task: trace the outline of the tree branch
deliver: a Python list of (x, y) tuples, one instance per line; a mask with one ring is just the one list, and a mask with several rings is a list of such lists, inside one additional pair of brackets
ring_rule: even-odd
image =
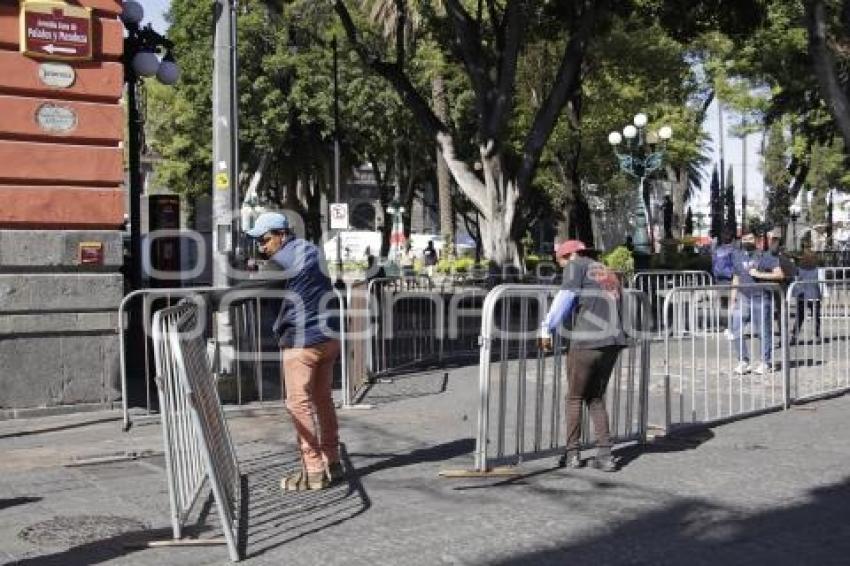
[(334, 0), (334, 6), (337, 14), (346, 32), (347, 39), (357, 53), (363, 63), (374, 72), (389, 82), (400, 96), (405, 104), (412, 112), (429, 136), (434, 137), (441, 133), (448, 133), (448, 128), (434, 113), (427, 102), (419, 93), (400, 67), (396, 65), (388, 63), (370, 53), (358, 36), (357, 30), (344, 2), (340, 0)]
[(493, 88), (493, 84), (488, 75), (486, 59), (481, 48), (480, 29), (458, 0), (445, 0), (446, 10), (453, 24), (459, 53), (471, 80), (476, 99), (479, 115), (482, 119), (482, 123), (486, 123), (487, 113), (486, 95)]
[(497, 88), (492, 92), (491, 111), (483, 133), (486, 139), (501, 139), (513, 106), (517, 65), (524, 25), (522, 2), (518, 0), (509, 0), (505, 10), (503, 42), (504, 47), (500, 55), (500, 61), (499, 78)]
[(405, 40), (406, 18), (406, 0), (395, 0), (396, 8), (396, 31), (395, 35), (396, 43), (396, 63), (400, 69), (404, 69), (405, 51)]
[(476, 177), (469, 165), (456, 156), (454, 140), (447, 125), (440, 120), (401, 69), (394, 65), (389, 64), (370, 54), (358, 37), (356, 28), (343, 0), (334, 0), (335, 10), (346, 32), (347, 38), (365, 65), (374, 72), (389, 82), (412, 112), (426, 133), (437, 141), (441, 152), (456, 182), (461, 189), (480, 211), (485, 211), (485, 189), (482, 182)]
[(589, 0), (585, 4), (584, 12), (573, 29), (564, 51), (563, 57), (551, 91), (536, 114), (533, 124), (525, 140), (521, 164), (517, 176), (517, 183), (521, 199), (529, 191), (533, 175), (547, 141), (564, 106), (580, 83), (579, 76), (584, 57), (589, 36), (597, 15), (605, 2)]
[(850, 104), (837, 76), (834, 60), (826, 42), (826, 27), (824, 11), (825, 9), (823, 0), (809, 0), (806, 5), (809, 41), (809, 52), (820, 88), (822, 97), (827, 104), (845, 143), (845, 147), (850, 148)]

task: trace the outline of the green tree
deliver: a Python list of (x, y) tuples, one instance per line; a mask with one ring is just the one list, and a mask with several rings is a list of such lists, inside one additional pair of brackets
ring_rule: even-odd
[(724, 206), (725, 212), (724, 229), (732, 232), (730, 233), (737, 234), (737, 229), (736, 206), (732, 168), (730, 164), (725, 181), (727, 183), (724, 194)]
[[(486, 256), (498, 263), (518, 263), (517, 244), (523, 232), (518, 213), (520, 200), (530, 194), (537, 165), (559, 114), (575, 91), (588, 42), (598, 25), (597, 19), (609, 9), (606, 2), (572, 2), (563, 7), (509, 0), (502, 5), (493, 2), (472, 11), (466, 3), (456, 0), (445, 0), (445, 14), (440, 14), (428, 3), (421, 4), (424, 17), (439, 45), (448, 48), (442, 51), (445, 57), (463, 68), (472, 92), (475, 112), (475, 152), (465, 154), (456, 129), (439, 118), (402, 64), (404, 58), (400, 56), (401, 42), (397, 41), (395, 62), (391, 62), (369, 44), (366, 30), (357, 24), (347, 4), (341, 0), (335, 0), (334, 5), (348, 36), (364, 63), (396, 89), (428, 135), (437, 142), (459, 188), (481, 213), (481, 226)], [(559, 24), (558, 34), (567, 36), (557, 73), (525, 138), (522, 151), (516, 155), (505, 142), (515, 108), (515, 90), (518, 61), (529, 30), (543, 30), (555, 23)]]
[(784, 238), (787, 225), (789, 221), (791, 198), (790, 188), (792, 177), (788, 170), (789, 149), (782, 123), (776, 121), (770, 128), (768, 132), (763, 156), (764, 160), (763, 169), (766, 191), (767, 202), (765, 220), (771, 227), (780, 229)]

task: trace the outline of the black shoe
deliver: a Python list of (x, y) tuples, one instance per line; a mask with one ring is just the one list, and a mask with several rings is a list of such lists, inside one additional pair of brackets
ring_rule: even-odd
[(609, 453), (605, 454), (600, 454), (595, 457), (594, 458), (591, 463), (592, 467), (599, 470), (607, 472), (616, 472), (619, 468), (617, 460), (614, 456)]
[(583, 468), (585, 465), (585, 461), (581, 460), (579, 453), (575, 450), (568, 450), (559, 458), (558, 467), (563, 468), (565, 467), (575, 469)]

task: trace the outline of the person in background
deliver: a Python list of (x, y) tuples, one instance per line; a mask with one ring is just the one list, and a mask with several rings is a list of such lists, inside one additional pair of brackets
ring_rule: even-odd
[(792, 345), (797, 343), (801, 329), (806, 317), (806, 307), (814, 320), (815, 339), (819, 341), (821, 334), (821, 301), (822, 297), (819, 282), (819, 276), (816, 255), (808, 250), (803, 253), (797, 268), (796, 282), (792, 287), (792, 294), (796, 299), (796, 313), (794, 325), (789, 341)]
[(735, 232), (731, 229), (727, 227), (723, 231), (721, 235), (721, 244), (715, 248), (712, 254), (712, 273), (715, 279), (716, 284), (731, 284), (734, 273), (734, 255), (736, 248), (734, 244), (735, 240)]
[(408, 241), (402, 254), (401, 253), (400, 263), (403, 277), (412, 277), (414, 274), (414, 266), (415, 254), (412, 249), (411, 243)]
[[(564, 269), (562, 291), (568, 291), (574, 295), (575, 304), (571, 323), (568, 327), (570, 346), (567, 356), (567, 371), (568, 389), (566, 403), (567, 423), (566, 450), (558, 463), (559, 467), (579, 468), (585, 465), (579, 454), (581, 434), (581, 413), (583, 404), (587, 404), (596, 436), (597, 453), (592, 462), (593, 467), (610, 472), (618, 470), (618, 464), (611, 452), (612, 447), (607, 410), (605, 404), (605, 394), (609, 380), (621, 351), (627, 344), (620, 311), (622, 289), (616, 274), (606, 266), (587, 257), (588, 250), (582, 241), (568, 240), (558, 245), (556, 254), (559, 263)], [(560, 294), (552, 303), (552, 309), (566, 311), (573, 299)], [(543, 351), (552, 351), (552, 336), (545, 333), (539, 338)], [(544, 324), (550, 326), (555, 312), (548, 314)]]
[(437, 252), (434, 246), (434, 241), (430, 240), (423, 252), (423, 263), (426, 267), (428, 276), (433, 278), (435, 266), (437, 265)]
[[(764, 253), (759, 256), (755, 254), (755, 237), (748, 233), (742, 240), (742, 251), (736, 255), (734, 284), (736, 288), (736, 310), (733, 331), (739, 362), (733, 371), (740, 375), (751, 372), (761, 375), (771, 372), (775, 369), (772, 362), (773, 338), (774, 331), (773, 320), (773, 303), (776, 293), (768, 289), (760, 289), (752, 286), (759, 283), (781, 283), (785, 277), (777, 256), (769, 253)], [(754, 334), (758, 334), (761, 345), (761, 361), (750, 368), (748, 342), (744, 339), (743, 332), (744, 325), (752, 320)]]

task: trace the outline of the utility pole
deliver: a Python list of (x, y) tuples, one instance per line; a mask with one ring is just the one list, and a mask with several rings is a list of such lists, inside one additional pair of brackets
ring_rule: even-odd
[[(239, 235), (238, 178), (239, 167), (238, 156), (238, 120), (236, 71), (237, 67), (236, 36), (236, 10), (238, 0), (215, 0), (213, 5), (215, 26), (213, 82), (212, 88), (213, 106), (212, 117), (213, 121), (212, 252), (213, 287), (230, 287), (232, 263), (236, 256)], [(227, 309), (216, 313), (215, 332), (219, 347), (219, 358), (218, 365), (221, 374), (231, 374), (233, 369), (234, 348), (233, 329)]]
[(238, 117), (236, 85), (236, 0), (216, 0), (213, 5), (215, 24), (213, 86), (213, 180), (212, 194), (213, 210), (212, 259), (213, 287), (229, 286), (230, 266), (238, 240), (236, 205), (238, 201)]

